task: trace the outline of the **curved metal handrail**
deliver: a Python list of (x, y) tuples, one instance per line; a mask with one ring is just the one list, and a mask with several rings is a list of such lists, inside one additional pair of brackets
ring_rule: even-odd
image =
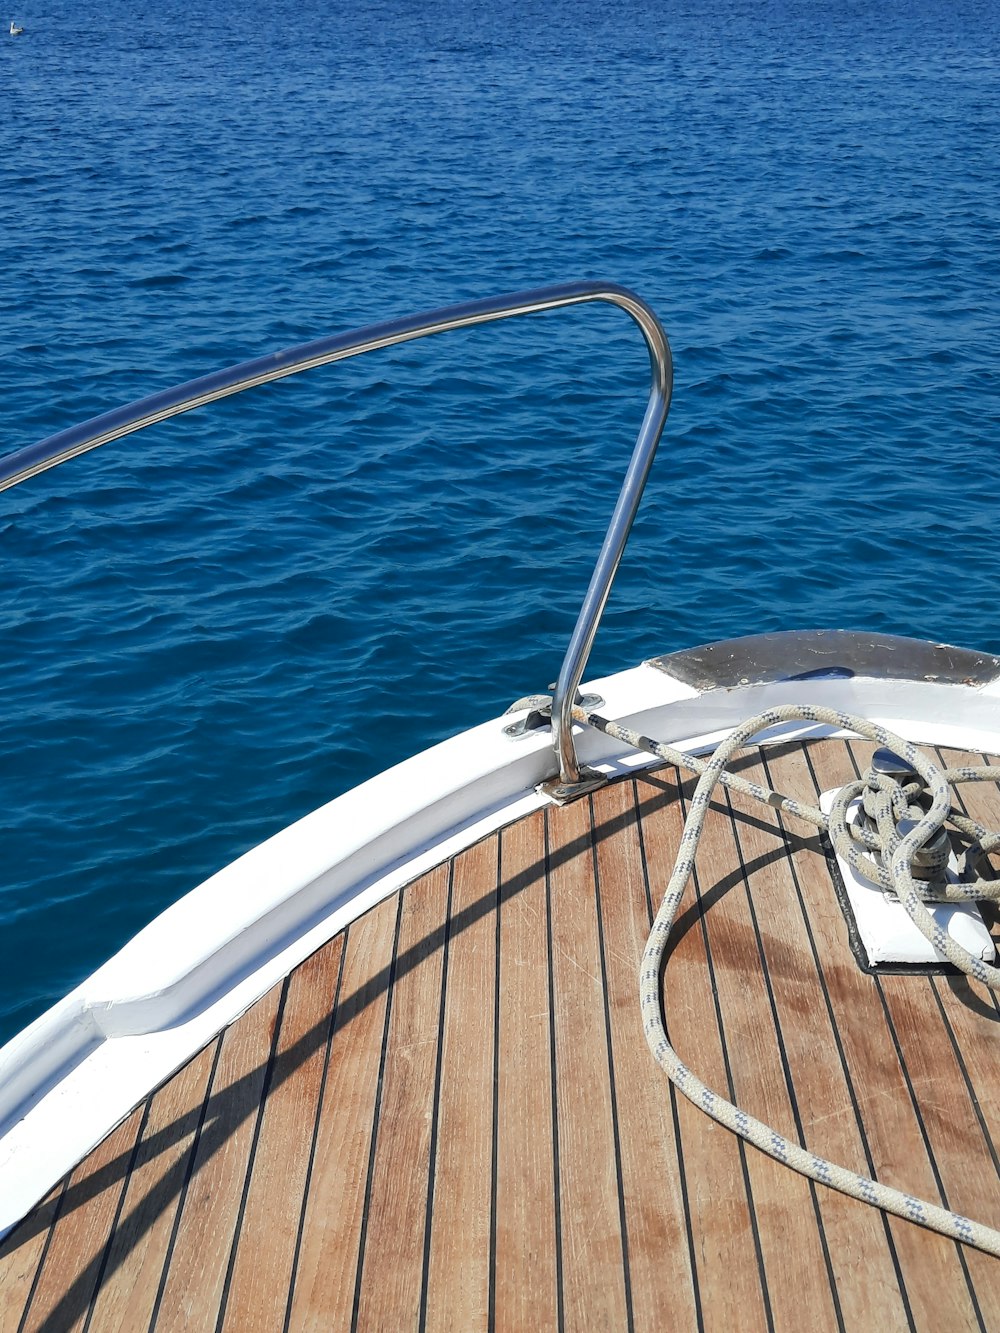
[(669, 410), (672, 382), (672, 361), (668, 340), (654, 312), (641, 298), (621, 286), (592, 282), (577, 282), (468, 302), (315, 340), (212, 373), (105, 413), (0, 459), (0, 490), (4, 490), (80, 454), (159, 422), (243, 390), (326, 364), (448, 330), (591, 301), (607, 302), (626, 311), (641, 328), (650, 354), (652, 383), (647, 407), (619, 497), (562, 665), (552, 705), (553, 740), (562, 784), (568, 793), (582, 779), (571, 732), (571, 709)]

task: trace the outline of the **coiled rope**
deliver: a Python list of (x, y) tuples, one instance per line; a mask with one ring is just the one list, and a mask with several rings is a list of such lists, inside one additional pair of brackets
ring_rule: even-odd
[[(962, 900), (1000, 897), (1000, 881), (972, 877), (979, 859), (1000, 844), (1000, 835), (951, 809), (949, 784), (1000, 780), (1000, 767), (939, 768), (902, 736), (860, 717), (825, 707), (788, 705), (764, 710), (732, 731), (706, 762), (579, 707), (573, 708), (573, 720), (593, 727), (619, 741), (700, 774), (690, 806), (673, 871), (651, 929), (640, 966), (639, 995), (645, 1037), (654, 1058), (680, 1092), (705, 1113), (771, 1157), (819, 1183), (1000, 1257), (1000, 1232), (826, 1160), (791, 1141), (708, 1087), (680, 1060), (665, 1032), (661, 1001), (665, 946), (694, 866), (696, 850), (715, 787), (719, 782), (828, 832), (835, 847), (858, 871), (895, 894), (923, 936), (961, 971), (992, 988), (1000, 988), (1000, 970), (967, 952), (933, 919), (924, 903), (930, 899)], [(841, 790), (828, 818), (817, 808), (725, 771), (733, 754), (771, 726), (796, 721), (819, 723), (865, 737), (893, 752), (921, 780), (903, 785), (874, 772)], [(937, 845), (947, 819), (972, 841), (965, 854), (965, 875), (959, 884), (944, 882), (942, 859), (922, 852)], [(866, 804), (877, 827), (875, 833), (861, 821), (848, 825), (847, 807), (868, 788)], [(510, 711), (529, 706), (544, 709), (547, 696), (517, 702)], [(930, 881), (916, 878), (913, 866), (929, 859)]]

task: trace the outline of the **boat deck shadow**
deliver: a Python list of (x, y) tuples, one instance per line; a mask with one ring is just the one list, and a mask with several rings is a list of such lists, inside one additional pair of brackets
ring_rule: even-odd
[[(843, 1204), (747, 1150), (678, 1100), (650, 1060), (631, 1004), (641, 947), (679, 839), (687, 784), (671, 769), (626, 778), (574, 805), (528, 816), (406, 887), (332, 940), (148, 1098), (0, 1247), (0, 1314), (20, 1305), (25, 1327), (59, 1331), (86, 1319), (100, 1329), (124, 1300), (141, 1302), (143, 1327), (197, 1303), (206, 1322), (237, 1327), (257, 1267), (274, 1265), (256, 1254), (257, 1174), (295, 1189), (282, 1270), (281, 1323), (294, 1328), (321, 1299), (325, 1319), (393, 1324), (416, 1299), (416, 1314), (461, 1299), (476, 1272), (487, 1304), (521, 1300), (509, 1279), (523, 1257), (506, 1221), (525, 1207), (523, 1165), (533, 1153), (548, 1160), (553, 1188), (541, 1202), (543, 1257), (524, 1290), (544, 1287), (545, 1311), (586, 1299), (636, 1310), (662, 1302), (668, 1273), (674, 1317), (717, 1315), (728, 1301), (713, 1279), (745, 1268), (744, 1328), (780, 1308), (769, 1260), (775, 1218), (804, 1232), (795, 1272), (818, 1267), (817, 1309), (858, 1300), (830, 1256), (829, 1229), (843, 1226)], [(912, 1189), (942, 1195), (977, 1216), (983, 1160), (994, 1170), (993, 1103), (983, 1083), (998, 1014), (991, 996), (956, 979), (866, 977), (845, 951), (821, 838), (787, 832), (771, 809), (745, 808), (723, 794), (713, 805), (692, 893), (672, 933), (664, 991), (667, 1025), (681, 1023), (717, 1087), (821, 1149), (832, 1089), (840, 1153), (877, 1170), (893, 1135), (912, 1135), (921, 1160)], [(997, 1284), (940, 1239), (851, 1203), (855, 1241), (864, 1236), (890, 1301), (921, 1304), (937, 1282), (960, 1309), (975, 1307)], [(783, 790), (807, 776), (814, 786), (844, 780), (864, 747), (829, 740), (785, 743), (739, 756), (737, 766)], [(960, 1168), (929, 1093), (937, 1077), (913, 1044), (936, 1013), (930, 1047), (951, 1052), (961, 1087), (948, 1098), (976, 1109), (976, 1132)], [(609, 1239), (593, 1274), (577, 1271), (576, 1229), (587, 1224)], [(484, 1200), (484, 1252), (474, 1254), (476, 1208), (463, 1229), (449, 1210), (472, 1189)], [(698, 1180), (735, 1198), (727, 1231), (691, 1193)], [(654, 1187), (633, 1177), (632, 1154), (640, 1140), (663, 1166)], [(489, 1106), (481, 1111), (463, 1101), (459, 1068), (473, 1081), (480, 1066)], [(588, 1182), (597, 1136), (611, 1156), (607, 1189)], [(219, 1254), (192, 1254), (214, 1208)], [(377, 1264), (397, 1246), (401, 1278), (376, 1280)], [(902, 1109), (882, 1109), (879, 1082), (902, 1087)], [(145, 1266), (156, 1274), (148, 1298), (135, 1295), (134, 1273)], [(468, 1182), (453, 1176), (452, 1140), (464, 1147)], [(163, 1112), (185, 1078), (195, 1092), (170, 1115)], [(287, 1145), (291, 1101), (301, 1103), (295, 1151)], [(738, 1261), (736, 1218), (756, 1242)], [(518, 1125), (509, 1112), (536, 1104), (537, 1124)], [(398, 1229), (403, 1215), (418, 1234), (412, 1256)], [(586, 1056), (595, 1086), (580, 1091), (578, 1062)], [(318, 1272), (335, 1241), (342, 1271)], [(216, 1198), (223, 1177), (235, 1181), (235, 1204)], [(347, 1201), (345, 1173), (356, 1164), (358, 1197)], [(771, 1049), (769, 1085), (754, 1052)], [(662, 1236), (673, 1235), (670, 1264), (663, 1264)]]

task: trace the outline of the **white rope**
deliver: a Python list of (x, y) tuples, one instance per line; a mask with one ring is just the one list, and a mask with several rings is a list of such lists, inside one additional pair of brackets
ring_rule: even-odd
[[(1000, 970), (971, 955), (934, 921), (923, 902), (928, 890), (912, 873), (913, 860), (950, 817), (974, 842), (973, 857), (1000, 844), (1000, 835), (990, 834), (982, 826), (951, 811), (949, 781), (1000, 780), (1000, 769), (987, 767), (940, 770), (914, 746), (887, 729), (856, 716), (821, 707), (787, 705), (770, 709), (746, 721), (719, 745), (709, 761), (702, 761), (576, 707), (573, 717), (627, 743), (701, 773), (690, 807), (674, 867), (640, 964), (639, 993), (645, 1037), (655, 1059), (680, 1092), (714, 1119), (771, 1157), (822, 1184), (1000, 1257), (1000, 1231), (861, 1175), (810, 1152), (743, 1111), (706, 1085), (684, 1065), (666, 1037), (661, 1004), (663, 961), (669, 934), (694, 867), (695, 854), (715, 786), (720, 782), (754, 796), (780, 810), (826, 829), (829, 821), (815, 808), (724, 771), (733, 754), (763, 730), (788, 721), (810, 721), (853, 732), (892, 750), (921, 778), (932, 800), (926, 812), (907, 801), (914, 788), (902, 788), (902, 799), (886, 784), (881, 793), (889, 804), (917, 816), (915, 826), (902, 837), (894, 829), (884, 850), (885, 870), (864, 856), (865, 873), (878, 870), (923, 935), (960, 970), (991, 987), (1000, 987)], [(860, 854), (845, 821), (846, 808), (866, 783), (855, 783), (840, 794), (828, 825), (838, 850), (849, 849), (852, 865)], [(997, 897), (997, 881), (977, 881), (957, 886), (956, 897)], [(867, 845), (878, 840), (859, 829), (856, 836)]]

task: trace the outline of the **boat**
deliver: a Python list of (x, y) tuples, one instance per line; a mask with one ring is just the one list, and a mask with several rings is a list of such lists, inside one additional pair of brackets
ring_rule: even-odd
[(0, 460), (0, 490), (156, 422), (274, 379), (434, 333), (590, 302), (613, 303), (636, 321), (650, 350), (651, 391), (636, 446), (556, 685), (358, 786), (249, 851), (173, 905), (88, 979), (0, 1050), (0, 1329), (679, 1328), (793, 1329), (990, 1328), (1000, 1305), (1000, 1112), (994, 851), (1000, 814), (1000, 658), (973, 650), (873, 633), (821, 630), (763, 634), (671, 652), (583, 685), (590, 649), (669, 410), (673, 371), (666, 334), (646, 302), (614, 284), (583, 282), (477, 301), (324, 339), (224, 370), (103, 415)]
[(12, 20), (9, 27), (9, 35), (14, 36), (22, 35), (24, 31), (23, 26), (18, 25)]

